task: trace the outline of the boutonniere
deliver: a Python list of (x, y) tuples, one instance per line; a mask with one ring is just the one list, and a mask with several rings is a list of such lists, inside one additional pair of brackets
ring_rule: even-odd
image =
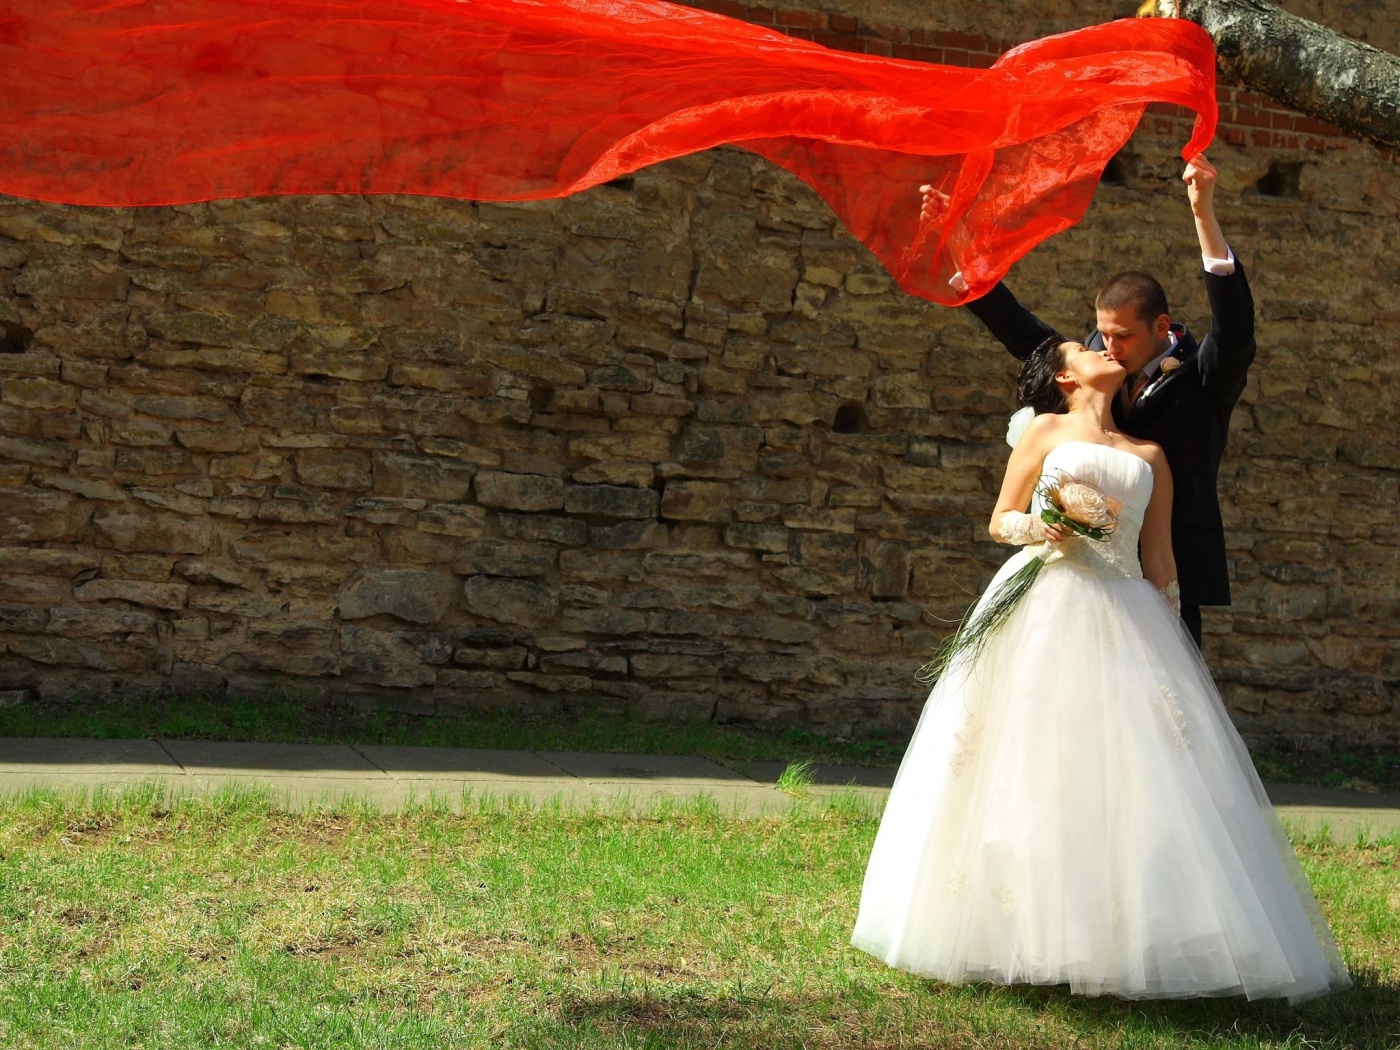
[(1158, 373), (1137, 398), (1138, 402), (1144, 400), (1154, 392), (1170, 374), (1180, 367), (1183, 363), (1181, 359), (1176, 357), (1168, 357), (1160, 364)]

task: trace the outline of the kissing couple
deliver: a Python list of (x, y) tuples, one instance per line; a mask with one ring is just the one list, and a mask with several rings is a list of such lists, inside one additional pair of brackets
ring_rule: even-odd
[[(1169, 316), (1164, 290), (1150, 275), (1130, 271), (1110, 278), (1096, 299), (1096, 330), (1082, 343), (1065, 338), (1030, 312), (1001, 283), (968, 307), (1022, 364), (1017, 394), (1035, 417), (1019, 428), (989, 525), (992, 538), (1017, 547), (934, 663), (937, 677), (894, 784), (867, 868), (853, 943), (894, 967), (946, 981), (1069, 985), (1073, 992), (1135, 999), (1235, 995), (1305, 1000), (1349, 986), (1351, 981), (1307, 882), (1199, 652), (1201, 605), (1228, 604), (1229, 588), (1216, 479), (1232, 413), (1254, 354), (1253, 302), (1243, 269), (1226, 242), (1214, 211), (1215, 169), (1198, 154), (1183, 173), (1199, 240), (1212, 315), (1210, 331), (1199, 343)], [(1072, 486), (1091, 493), (1095, 520), (1078, 520), (1058, 496)], [(924, 186), (926, 210), (940, 207), (938, 191)]]

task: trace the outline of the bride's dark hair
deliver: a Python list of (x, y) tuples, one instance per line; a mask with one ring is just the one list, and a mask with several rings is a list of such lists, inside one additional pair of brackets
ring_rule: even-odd
[(1055, 381), (1055, 376), (1064, 366), (1063, 352), (1061, 348), (1066, 341), (1062, 336), (1052, 335), (1041, 342), (1023, 362), (1018, 378), (1018, 399), (1020, 404), (1032, 407), (1036, 413), (1062, 413), (1068, 410), (1067, 400)]

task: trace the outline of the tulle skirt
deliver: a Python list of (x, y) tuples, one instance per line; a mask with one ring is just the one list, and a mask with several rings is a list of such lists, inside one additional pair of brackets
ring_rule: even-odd
[[(972, 666), (955, 667), (933, 689), (896, 779), (868, 865), (853, 944), (899, 969), (951, 982), (1068, 984), (1074, 992), (1148, 998), (1230, 995), (1307, 999), (1350, 985), (1350, 978), (1271, 805), (1193, 643), (1150, 582), (1099, 576), (1070, 563), (1048, 565), (1018, 609)], [(997, 573), (989, 594), (1030, 557), (1022, 551)]]

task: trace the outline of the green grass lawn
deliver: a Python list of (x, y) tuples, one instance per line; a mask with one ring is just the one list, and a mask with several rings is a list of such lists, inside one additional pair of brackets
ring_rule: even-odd
[(263, 796), (245, 793), (171, 803), (153, 789), (94, 799), (46, 794), (0, 800), (0, 1040), (5, 1048), (121, 1047), (428, 1048), (482, 1047), (833, 1048), (1363, 1047), (1390, 1050), (1400, 1044), (1400, 840), (1339, 846), (1317, 839), (1298, 844), (1303, 861), (1358, 982), (1356, 990), (1294, 1008), (1277, 1001), (1126, 1002), (1075, 998), (1058, 989), (952, 988), (894, 972), (847, 946), (876, 817), (850, 797), (801, 807), (792, 815), (756, 820), (732, 819), (701, 803), (638, 815), (619, 811), (583, 813), (484, 802), (459, 816), (431, 806), (385, 815), (352, 805), (295, 815), (280, 811)]

